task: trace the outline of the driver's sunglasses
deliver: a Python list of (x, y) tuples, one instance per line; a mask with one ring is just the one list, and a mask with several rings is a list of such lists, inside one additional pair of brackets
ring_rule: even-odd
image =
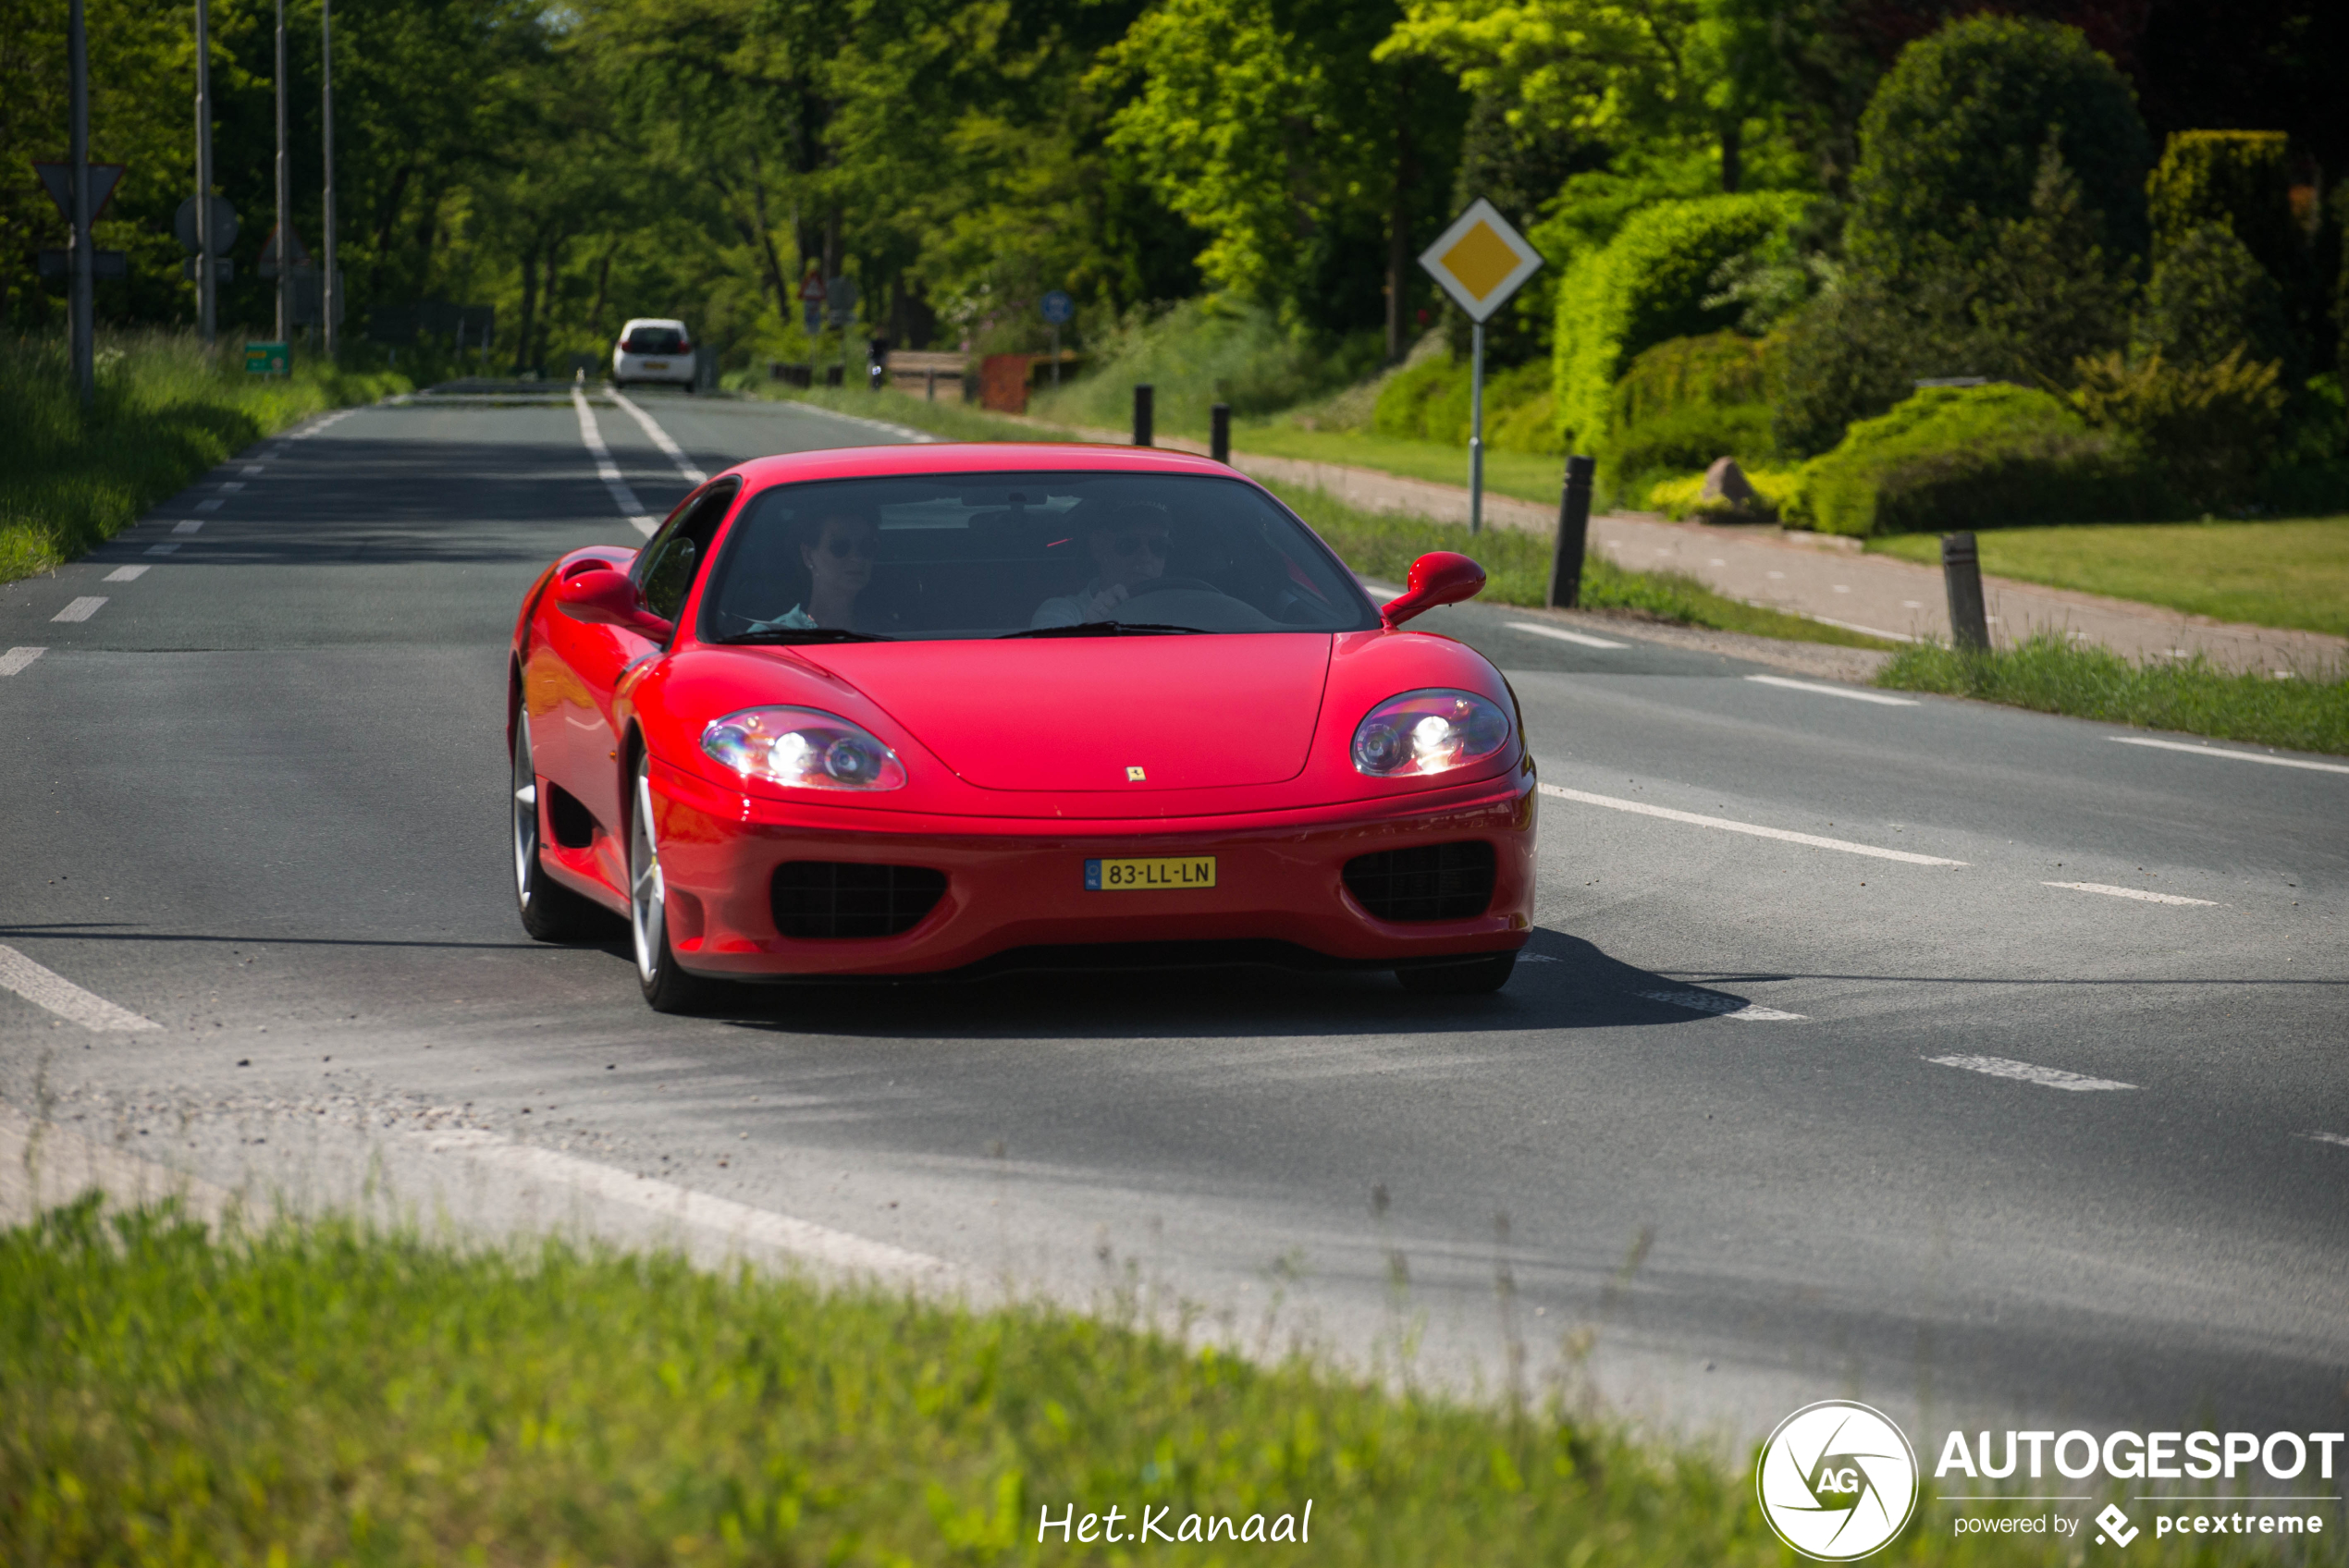
[(1113, 553), (1122, 557), (1133, 557), (1146, 552), (1162, 558), (1167, 556), (1169, 545), (1168, 535), (1162, 533), (1128, 533), (1113, 538), (1111, 546)]
[(827, 541), (825, 546), (835, 558), (845, 558), (852, 555), (869, 559), (872, 556), (872, 543), (868, 535), (857, 534), (854, 535), (834, 535)]

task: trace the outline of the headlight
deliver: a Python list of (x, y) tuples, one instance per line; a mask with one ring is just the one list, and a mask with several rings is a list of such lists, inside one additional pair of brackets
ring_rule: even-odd
[(1435, 689), (1403, 693), (1381, 703), (1359, 724), (1350, 749), (1356, 769), (1371, 777), (1393, 778), (1433, 775), (1474, 765), (1498, 754), (1508, 743), (1511, 727), (1503, 711), (1488, 699), (1464, 691)]
[(894, 751), (860, 728), (822, 711), (790, 707), (769, 707), (743, 711), (711, 722), (700, 741), (706, 754), (744, 775), (791, 787), (834, 790), (889, 790), (904, 787), (905, 772)]

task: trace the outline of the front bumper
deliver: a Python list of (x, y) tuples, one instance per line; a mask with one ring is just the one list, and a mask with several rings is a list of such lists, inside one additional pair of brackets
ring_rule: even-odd
[[(826, 807), (803, 811), (718, 788), (696, 776), (657, 763), (651, 772), (671, 946), (682, 967), (708, 976), (905, 975), (960, 970), (1017, 949), (1115, 944), (1285, 944), (1327, 960), (1377, 964), (1514, 950), (1526, 943), (1531, 926), (1536, 805), (1532, 776), (1521, 773), (1416, 798), (1159, 824), (941, 818)], [(792, 939), (778, 933), (769, 891), (776, 867), (793, 860), (929, 866), (946, 875), (947, 891), (918, 924), (896, 937)], [(1346, 889), (1341, 872), (1350, 859), (1377, 851), (1469, 839), (1488, 841), (1496, 854), (1494, 893), (1482, 914), (1465, 919), (1403, 923), (1374, 919)], [(1088, 857), (1214, 855), (1219, 865), (1213, 888), (1127, 892), (1087, 891), (1083, 865)]]

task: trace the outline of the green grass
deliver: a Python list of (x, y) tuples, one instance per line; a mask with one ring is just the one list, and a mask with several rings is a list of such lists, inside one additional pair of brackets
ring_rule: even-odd
[(85, 412), (74, 398), (65, 348), (55, 340), (0, 343), (0, 582), (47, 570), (92, 548), (236, 450), (320, 410), (409, 388), (408, 379), (398, 375), (338, 374), (305, 360), (289, 379), (247, 377), (239, 358), (207, 356), (191, 336), (156, 334), (101, 339), (96, 405)]
[(2053, 713), (2308, 752), (2349, 754), (2349, 681), (2338, 668), (2311, 679), (2279, 680), (2269, 674), (2232, 674), (2215, 668), (2199, 654), (2189, 659), (2136, 664), (2101, 647), (2073, 645), (2054, 633), (2042, 633), (2013, 649), (1983, 655), (1961, 653), (1939, 643), (1904, 646), (1877, 674), (1879, 686), (1972, 697)]
[[(1465, 487), (1468, 482), (1467, 449), (1443, 443), (1386, 436), (1365, 432), (1303, 429), (1283, 421), (1235, 424), (1235, 449), (1313, 461), (1372, 469), (1398, 475)], [(1491, 493), (1556, 506), (1564, 477), (1564, 458), (1488, 449), (1485, 455), (1485, 485)]]
[[(1268, 1363), (1148, 1331), (1125, 1294), (1090, 1317), (1033, 1306), (981, 1313), (741, 1271), (700, 1273), (680, 1259), (570, 1249), (461, 1250), (328, 1221), (215, 1237), (154, 1210), (103, 1220), (90, 1199), (0, 1236), (0, 1558), (16, 1568), (59, 1565), (563, 1564), (966, 1564), (1141, 1561), (1444, 1564), (1779, 1568), (1793, 1561), (1760, 1519), (1750, 1480), (1708, 1454), (1646, 1441), (1571, 1413), (1561, 1388), (1493, 1405), (1361, 1382), (1298, 1355)], [(1037, 1544), (1040, 1512), (1164, 1509), (1172, 1530), (1187, 1515), (1297, 1515), (1311, 1500), (1310, 1543), (1299, 1547)], [(1947, 1507), (1928, 1502), (1884, 1561), (1910, 1564), (2068, 1564), (2077, 1550), (2044, 1537), (1955, 1537)], [(2148, 1538), (2132, 1563), (2337, 1561), (2331, 1540), (2297, 1553)]]
[[(2349, 516), (2300, 521), (2074, 526), (1992, 530), (1976, 533), (1984, 571), (2022, 581), (2145, 602), (2223, 620), (2349, 636)], [(1867, 548), (1937, 566), (1940, 558), (1937, 536), (1897, 535), (1868, 540)]]
[[(1316, 490), (1268, 483), (1268, 486), (1310, 522), (1358, 572), (1400, 583), (1416, 557), (1433, 549), (1455, 549), (1472, 555), (1489, 573), (1482, 601), (1536, 606), (1545, 602), (1553, 546), (1549, 539), (1518, 531), (1493, 528), (1471, 539), (1465, 526), (1424, 518), (1361, 511)], [(1584, 608), (1622, 610), (1653, 619), (1783, 639), (1885, 650), (1891, 643), (1815, 621), (1748, 606), (1712, 592), (1681, 573), (1632, 573), (1594, 554), (1585, 558), (1581, 602)], [(896, 392), (818, 389), (763, 393), (899, 423), (963, 440), (1055, 439), (1065, 432), (945, 401), (934, 403)], [(1430, 443), (1380, 443), (1388, 446), (1438, 447)], [(1326, 455), (1318, 460), (1348, 460)]]

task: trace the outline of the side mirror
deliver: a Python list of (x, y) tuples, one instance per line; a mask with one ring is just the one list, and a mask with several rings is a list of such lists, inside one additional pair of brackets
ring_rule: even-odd
[(585, 623), (615, 626), (654, 641), (666, 642), (673, 631), (672, 622), (647, 610), (635, 585), (624, 573), (603, 568), (591, 568), (562, 579), (555, 586), (556, 606), (564, 615)]
[(1434, 551), (1420, 557), (1410, 570), (1405, 593), (1382, 607), (1382, 618), (1389, 630), (1430, 609), (1469, 599), (1480, 593), (1487, 582), (1484, 570), (1468, 556), (1449, 551)]

